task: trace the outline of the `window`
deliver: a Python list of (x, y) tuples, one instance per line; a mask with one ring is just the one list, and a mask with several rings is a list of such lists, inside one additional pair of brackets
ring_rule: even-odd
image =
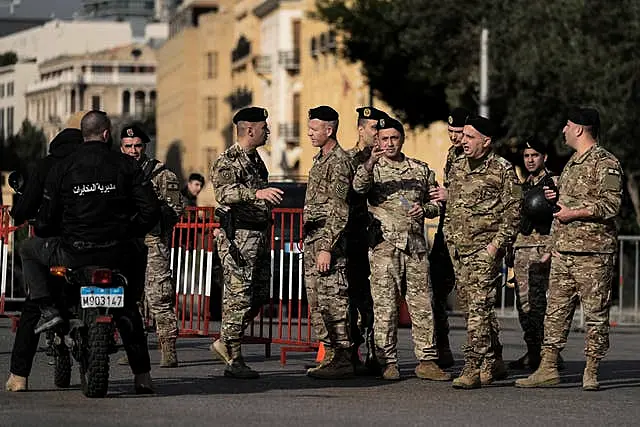
[(212, 130), (216, 129), (217, 105), (217, 97), (207, 97), (205, 101), (205, 114), (206, 114), (205, 118), (206, 130)]
[(122, 95), (122, 114), (128, 114), (130, 113), (131, 105), (130, 106), (131, 99), (131, 95), (129, 91), (124, 91)]
[(70, 104), (71, 113), (75, 113), (76, 111), (76, 93), (75, 89), (72, 89), (71, 92), (71, 96)]
[(6, 95), (9, 97), (14, 95), (14, 83), (12, 82), (8, 82), (10, 83), (7, 83)]
[(0, 86), (0, 98), (3, 98), (5, 95), (5, 87), (4, 83), (1, 83)]
[(205, 60), (205, 71), (207, 79), (213, 79), (217, 78), (217, 52), (207, 52)]
[(1, 109), (0, 107), (0, 141), (4, 141), (5, 137), (4, 117), (4, 109)]
[(9, 135), (13, 135), (14, 133), (13, 128), (14, 130), (14, 107), (8, 107), (7, 112), (7, 118), (6, 122), (7, 122), (6, 130), (6, 134)]
[(100, 96), (96, 95), (93, 95), (91, 99), (92, 110), (100, 110), (100, 105), (101, 101)]

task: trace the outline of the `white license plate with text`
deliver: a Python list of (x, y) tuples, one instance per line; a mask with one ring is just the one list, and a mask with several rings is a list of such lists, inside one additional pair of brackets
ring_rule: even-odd
[(103, 288), (90, 286), (81, 287), (81, 308), (120, 308), (124, 306), (124, 287), (108, 288)]

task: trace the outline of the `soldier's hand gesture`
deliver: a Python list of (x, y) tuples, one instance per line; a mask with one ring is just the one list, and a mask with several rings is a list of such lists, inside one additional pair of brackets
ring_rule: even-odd
[(407, 213), (409, 216), (415, 219), (420, 220), (424, 218), (424, 211), (421, 205), (417, 203), (414, 203)]
[(377, 144), (373, 146), (373, 148), (371, 154), (369, 158), (364, 164), (365, 169), (370, 172), (372, 171), (374, 166), (382, 156), (384, 152)]
[(448, 200), (448, 191), (445, 187), (441, 187), (439, 186), (437, 187), (432, 187), (429, 191), (429, 196), (431, 201), (436, 202), (443, 202)]
[(556, 189), (552, 189), (547, 186), (543, 186), (544, 194), (546, 199), (550, 201), (555, 203), (557, 201), (558, 197), (558, 193)]
[(284, 192), (277, 188), (270, 187), (262, 189), (256, 191), (256, 198), (260, 200), (265, 200), (275, 205), (279, 205), (282, 201), (282, 197)]

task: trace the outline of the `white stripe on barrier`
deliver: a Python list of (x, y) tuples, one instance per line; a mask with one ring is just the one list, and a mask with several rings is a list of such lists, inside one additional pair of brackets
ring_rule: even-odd
[(186, 295), (188, 291), (188, 286), (189, 264), (189, 254), (187, 250), (185, 250), (184, 253), (184, 263), (183, 265), (184, 271), (182, 275), (183, 287), (183, 295)]
[(196, 260), (195, 252), (194, 250), (190, 250), (189, 252), (192, 257), (191, 276), (191, 295), (195, 295), (195, 286)]
[(179, 295), (180, 286), (181, 287), (179, 282), (182, 268), (182, 259), (181, 255), (182, 251), (182, 249), (179, 245), (178, 249), (178, 253), (177, 258), (178, 262), (177, 269), (175, 276), (176, 286), (176, 291)]
[(284, 250), (282, 249), (280, 250), (279, 269), (279, 298), (281, 302), (283, 298), (283, 290), (284, 274), (283, 276), (284, 270)]
[(4, 299), (6, 292), (7, 279), (8, 271), (8, 242), (5, 242), (4, 239), (0, 239), (0, 243), (2, 247), (1, 250), (1, 256), (0, 258), (2, 263), (0, 272), (1, 278), (0, 293)]
[(207, 251), (207, 264), (206, 268), (205, 291), (205, 296), (210, 298), (211, 294), (212, 271), (213, 267), (213, 252), (211, 251)]
[(274, 255), (275, 257), (275, 253), (273, 249), (273, 247), (270, 251), (271, 260), (270, 261), (270, 300), (272, 300), (274, 295), (274, 278), (275, 260)]
[(203, 275), (204, 265), (206, 261), (204, 254), (204, 248), (201, 248), (200, 251), (199, 273), (198, 286), (198, 295), (202, 295), (203, 291)]
[(174, 247), (171, 247), (170, 250), (170, 269), (173, 273), (174, 257), (174, 251), (175, 251)]
[(292, 302), (293, 296), (292, 297), (293, 277), (293, 263), (294, 251), (289, 250), (289, 266), (288, 279), (289, 283), (288, 290), (288, 300)]

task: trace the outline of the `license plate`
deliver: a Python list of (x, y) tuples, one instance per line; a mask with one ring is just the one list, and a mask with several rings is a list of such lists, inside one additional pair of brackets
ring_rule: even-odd
[(108, 288), (95, 287), (91, 286), (92, 287), (81, 287), (81, 308), (120, 308), (124, 306), (124, 287)]

